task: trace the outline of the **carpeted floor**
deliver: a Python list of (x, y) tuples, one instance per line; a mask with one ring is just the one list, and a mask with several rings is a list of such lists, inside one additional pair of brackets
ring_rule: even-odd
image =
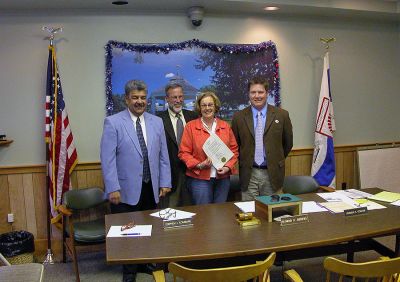
[[(85, 253), (79, 255), (80, 278), (82, 282), (117, 282), (122, 281), (122, 269), (120, 265), (107, 265), (106, 260), (105, 253)], [(325, 273), (323, 267), (323, 257), (286, 262), (283, 267), (285, 270), (294, 268), (302, 276), (303, 280), (312, 282), (325, 281)], [(67, 282), (74, 281), (75, 277), (72, 262), (66, 263), (57, 263), (53, 265), (45, 265), (44, 282)], [(364, 252), (356, 253), (355, 257), (355, 261), (365, 261), (377, 259), (380, 255), (373, 251)], [(282, 267), (278, 267), (274, 266), (271, 271), (271, 281), (284, 281), (282, 274)], [(144, 282), (153, 281), (152, 276), (147, 274), (139, 273), (137, 277), (137, 282)], [(394, 243), (393, 238), (380, 238), (380, 241), (393, 249)], [(173, 281), (172, 276), (166, 273), (166, 282)], [(336, 256), (342, 259), (346, 259), (346, 255)]]

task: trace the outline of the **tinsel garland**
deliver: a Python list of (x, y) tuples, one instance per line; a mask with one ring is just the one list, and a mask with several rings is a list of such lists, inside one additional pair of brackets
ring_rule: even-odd
[(194, 47), (201, 48), (206, 48), (216, 52), (228, 54), (251, 53), (262, 52), (268, 49), (272, 51), (274, 66), (273, 70), (274, 78), (274, 84), (273, 89), (270, 90), (274, 98), (276, 106), (280, 106), (281, 102), (280, 95), (279, 65), (278, 60), (278, 56), (275, 43), (271, 41), (264, 42), (257, 44), (215, 44), (202, 41), (195, 39), (190, 40), (178, 43), (160, 44), (136, 44), (121, 42), (110, 40), (105, 47), (106, 53), (106, 69), (105, 74), (106, 78), (105, 82), (106, 92), (106, 107), (107, 115), (111, 115), (113, 111), (112, 88), (111, 76), (112, 74), (112, 63), (113, 53), (112, 55), (113, 48), (135, 52), (141, 52), (146, 53), (150, 52), (167, 54), (172, 51), (181, 50)]

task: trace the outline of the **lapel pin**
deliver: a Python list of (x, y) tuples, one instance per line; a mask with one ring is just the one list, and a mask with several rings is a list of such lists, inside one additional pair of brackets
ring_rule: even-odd
[(276, 123), (278, 124), (279, 122), (280, 121), (276, 119), (275, 122)]

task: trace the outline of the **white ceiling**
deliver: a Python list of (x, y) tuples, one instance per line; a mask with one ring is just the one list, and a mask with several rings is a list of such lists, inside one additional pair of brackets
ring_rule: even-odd
[[(265, 14), (269, 15), (302, 16), (321, 16), (359, 18), (384, 21), (393, 21), (400, 22), (400, 1), (392, 0), (273, 0), (269, 1), (261, 0), (127, 0), (129, 5), (117, 6), (111, 4), (112, 0), (0, 0), (0, 14), (5, 15), (10, 14), (14, 15), (23, 14), (89, 14), (125, 14), (168, 13), (180, 13), (185, 14), (188, 8), (192, 6), (203, 6), (207, 14), (249, 14), (260, 15)], [(280, 11), (268, 12), (263, 10), (264, 6), (280, 6)]]

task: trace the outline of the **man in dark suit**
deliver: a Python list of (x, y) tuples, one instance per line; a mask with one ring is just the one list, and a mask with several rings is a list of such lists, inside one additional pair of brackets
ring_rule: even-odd
[(172, 192), (161, 200), (161, 208), (182, 206), (191, 204), (190, 194), (187, 190), (186, 183), (186, 178), (185, 174), (186, 170), (186, 166), (178, 157), (180, 139), (183, 132), (183, 128), (187, 122), (197, 118), (198, 116), (195, 112), (183, 109), (184, 98), (183, 87), (179, 84), (175, 82), (168, 84), (165, 88), (166, 97), (165, 99), (168, 104), (168, 109), (160, 113), (159, 116), (163, 120), (169, 156), (171, 168)]
[(255, 77), (248, 82), (250, 106), (234, 114), (232, 122), (232, 128), (239, 146), (239, 174), (242, 193), (242, 200), (253, 200), (255, 196), (264, 195), (269, 195), (280, 192), (282, 187), (285, 173), (285, 159), (291, 150), (293, 143), (293, 137), (291, 120), (287, 111), (277, 107), (267, 104), (268, 92), (268, 82), (265, 78), (259, 77)]

